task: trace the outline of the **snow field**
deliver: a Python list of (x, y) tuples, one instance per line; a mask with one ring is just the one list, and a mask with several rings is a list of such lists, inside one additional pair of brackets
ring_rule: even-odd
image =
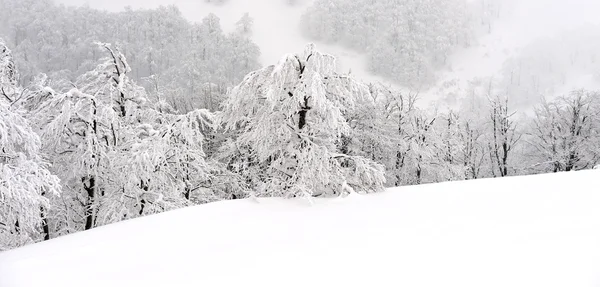
[(497, 286), (592, 287), (600, 283), (600, 193), (593, 186), (597, 180), (598, 171), (590, 171), (449, 183), (392, 189), (384, 193), (333, 199), (319, 199), (311, 206), (304, 200), (262, 199), (219, 202), (123, 222), (10, 251), (0, 254), (0, 287), (55, 286), (392, 286)]

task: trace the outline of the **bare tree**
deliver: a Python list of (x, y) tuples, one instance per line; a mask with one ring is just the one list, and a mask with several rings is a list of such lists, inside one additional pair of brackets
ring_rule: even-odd
[(577, 170), (591, 168), (600, 161), (600, 141), (599, 137), (600, 125), (600, 111), (597, 107), (599, 93), (582, 90), (577, 90), (552, 102), (543, 102), (536, 110), (532, 134), (533, 138), (531, 143), (540, 154), (544, 164), (549, 164), (553, 172)]
[(490, 117), (492, 128), (492, 138), (489, 144), (489, 149), (493, 175), (496, 176), (495, 172), (496, 168), (502, 178), (508, 175), (509, 157), (514, 147), (519, 141), (522, 135), (516, 132), (516, 122), (512, 119), (516, 112), (509, 113), (508, 102), (508, 97), (503, 97), (498, 96), (489, 99), (491, 107), (489, 115)]
[[(397, 126), (398, 136), (406, 139), (411, 134), (407, 125), (410, 125), (410, 116), (416, 111), (415, 104), (418, 98), (418, 93), (410, 93), (406, 98), (399, 94), (394, 97), (394, 101), (392, 105), (394, 108), (397, 118)], [(402, 183), (401, 171), (404, 167), (406, 163), (406, 159), (410, 150), (410, 146), (406, 146), (406, 142), (399, 142), (397, 146), (395, 167), (396, 179), (395, 186), (400, 186)]]

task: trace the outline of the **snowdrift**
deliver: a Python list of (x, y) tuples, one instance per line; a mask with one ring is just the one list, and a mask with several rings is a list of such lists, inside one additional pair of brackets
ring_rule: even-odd
[(355, 195), (344, 198), (318, 200), (311, 206), (303, 200), (264, 199), (221, 202), (180, 210), (119, 223), (6, 252), (0, 254), (0, 287), (137, 286), (461, 286), (516, 286), (571, 287), (600, 286), (600, 190), (598, 186), (599, 170), (591, 171), (437, 184), (393, 189), (384, 193), (369, 195)]

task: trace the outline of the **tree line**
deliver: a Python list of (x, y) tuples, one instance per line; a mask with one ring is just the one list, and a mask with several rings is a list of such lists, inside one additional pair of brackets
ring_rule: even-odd
[[(419, 93), (404, 93), (379, 83), (364, 83), (337, 71), (334, 57), (319, 52), (311, 43), (300, 53), (286, 55), (276, 64), (260, 68), (250, 39), (252, 18), (245, 14), (233, 35), (222, 34), (216, 16), (208, 16), (200, 25), (181, 22), (179, 27), (165, 20), (181, 19), (174, 7), (113, 14), (49, 5), (59, 13), (87, 14), (114, 19), (141, 17), (140, 23), (156, 23), (154, 28), (131, 25), (134, 30), (102, 28), (95, 35), (84, 31), (66, 35), (67, 41), (46, 41), (37, 37), (56, 30), (34, 22), (19, 22), (17, 17), (0, 19), (11, 23), (6, 42), (0, 39), (0, 249), (4, 250), (132, 218), (214, 201), (252, 197), (332, 197), (355, 192), (372, 193), (391, 187), (439, 182), (588, 169), (600, 163), (600, 99), (597, 91), (576, 90), (556, 99), (541, 99), (532, 114), (516, 111), (512, 94), (494, 89), (492, 81), (474, 84), (465, 92), (457, 109), (424, 109), (419, 103)], [(187, 27), (181, 37), (162, 42), (158, 39), (179, 28)], [(120, 45), (90, 40), (114, 32)], [(34, 13), (45, 0), (30, 0)], [(17, 5), (18, 1), (0, 0), (0, 5)], [(155, 12), (173, 16), (156, 17)]]
[(320, 53), (310, 44), (303, 53), (287, 56), (277, 64), (250, 73), (232, 89), (217, 111), (198, 109), (183, 114), (175, 112), (167, 102), (149, 98), (145, 90), (128, 76), (133, 72), (124, 54), (112, 45), (97, 42), (99, 52), (105, 53), (95, 68), (83, 74), (68, 88), (56, 89), (49, 84), (47, 76), (41, 75), (25, 87), (19, 85), (19, 75), (9, 49), (1, 44), (0, 135), (2, 146), (0, 157), (2, 207), (0, 211), (0, 239), (5, 249), (110, 223), (196, 204), (252, 196), (300, 197), (331, 196), (354, 192), (367, 193), (381, 191), (385, 187), (550, 172), (590, 169), (600, 161), (600, 108), (597, 92), (579, 90), (553, 101), (543, 102), (538, 106), (534, 117), (520, 116), (510, 109), (508, 98), (500, 96), (472, 96), (461, 110), (436, 113), (418, 108), (416, 95), (404, 95), (378, 84), (366, 84), (335, 72), (334, 57)]

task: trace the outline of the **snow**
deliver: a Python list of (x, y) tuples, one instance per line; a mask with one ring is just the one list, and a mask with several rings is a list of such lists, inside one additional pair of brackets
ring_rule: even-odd
[(303, 200), (266, 199), (227, 201), (183, 209), (115, 224), (6, 252), (0, 254), (0, 287), (137, 286), (437, 286), (585, 287), (600, 286), (600, 194), (597, 190), (599, 170), (544, 175), (446, 183), (393, 189), (383, 193), (316, 200), (312, 206)]

